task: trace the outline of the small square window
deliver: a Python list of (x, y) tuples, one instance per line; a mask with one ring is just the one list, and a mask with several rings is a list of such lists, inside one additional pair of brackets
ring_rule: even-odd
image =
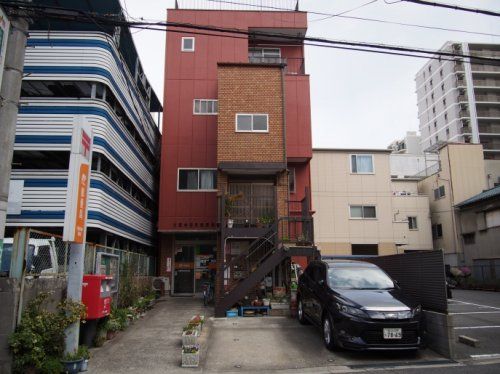
[(209, 99), (195, 99), (194, 102), (193, 110), (193, 114), (198, 115), (216, 115), (218, 110), (218, 102), (217, 100)]
[(195, 48), (195, 38), (193, 37), (182, 37), (182, 42), (181, 51), (186, 52), (194, 52)]
[(236, 114), (236, 132), (268, 132), (268, 114)]
[(237, 118), (237, 130), (240, 131), (252, 131), (252, 116), (250, 115), (238, 115)]
[(376, 217), (376, 207), (374, 206), (366, 205), (368, 206), (358, 205), (351, 205), (350, 207), (349, 205), (350, 213), (350, 218), (355, 219), (375, 219)]

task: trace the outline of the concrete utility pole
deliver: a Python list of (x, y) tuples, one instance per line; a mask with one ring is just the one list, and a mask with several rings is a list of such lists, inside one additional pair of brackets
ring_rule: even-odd
[(0, 254), (3, 247), (7, 211), (7, 207), (13, 151), (17, 121), (25, 54), (28, 32), (28, 19), (23, 17), (13, 16), (10, 20), (10, 26), (2, 83), (0, 93)]

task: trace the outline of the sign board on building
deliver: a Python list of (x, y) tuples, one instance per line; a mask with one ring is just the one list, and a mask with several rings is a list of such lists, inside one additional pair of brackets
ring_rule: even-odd
[(10, 23), (5, 13), (0, 6), (0, 89), (1, 87), (3, 74), (5, 58), (6, 53), (9, 30)]
[(10, 181), (7, 210), (7, 214), (13, 214), (17, 215), (21, 214), (22, 206), (22, 202), (24, 187), (24, 180), (10, 180)]
[(68, 183), (64, 227), (63, 240), (81, 244), (85, 242), (88, 199), (88, 194), (90, 182), (90, 175), (92, 151), (92, 130), (91, 125), (85, 122), (83, 116), (76, 116), (73, 128), (71, 152), (68, 179)]

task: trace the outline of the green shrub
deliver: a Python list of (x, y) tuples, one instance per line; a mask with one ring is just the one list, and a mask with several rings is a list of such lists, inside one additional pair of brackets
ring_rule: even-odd
[(86, 310), (84, 305), (70, 300), (65, 300), (58, 304), (55, 312), (50, 312), (44, 309), (42, 306), (48, 297), (48, 293), (42, 293), (29, 303), (22, 315), (21, 323), (17, 327), (15, 331), (9, 338), (9, 346), (14, 356), (13, 369), (15, 373), (20, 373), (24, 372), (29, 368), (37, 369), (43, 372), (57, 366), (54, 362), (62, 357), (64, 350), (64, 333), (67, 327), (81, 319), (85, 319), (85, 312)]

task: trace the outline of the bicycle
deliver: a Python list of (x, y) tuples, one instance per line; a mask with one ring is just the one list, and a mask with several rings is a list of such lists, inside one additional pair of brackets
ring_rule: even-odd
[(203, 285), (203, 298), (204, 306), (206, 306), (213, 301), (213, 287), (211, 282), (204, 282)]

